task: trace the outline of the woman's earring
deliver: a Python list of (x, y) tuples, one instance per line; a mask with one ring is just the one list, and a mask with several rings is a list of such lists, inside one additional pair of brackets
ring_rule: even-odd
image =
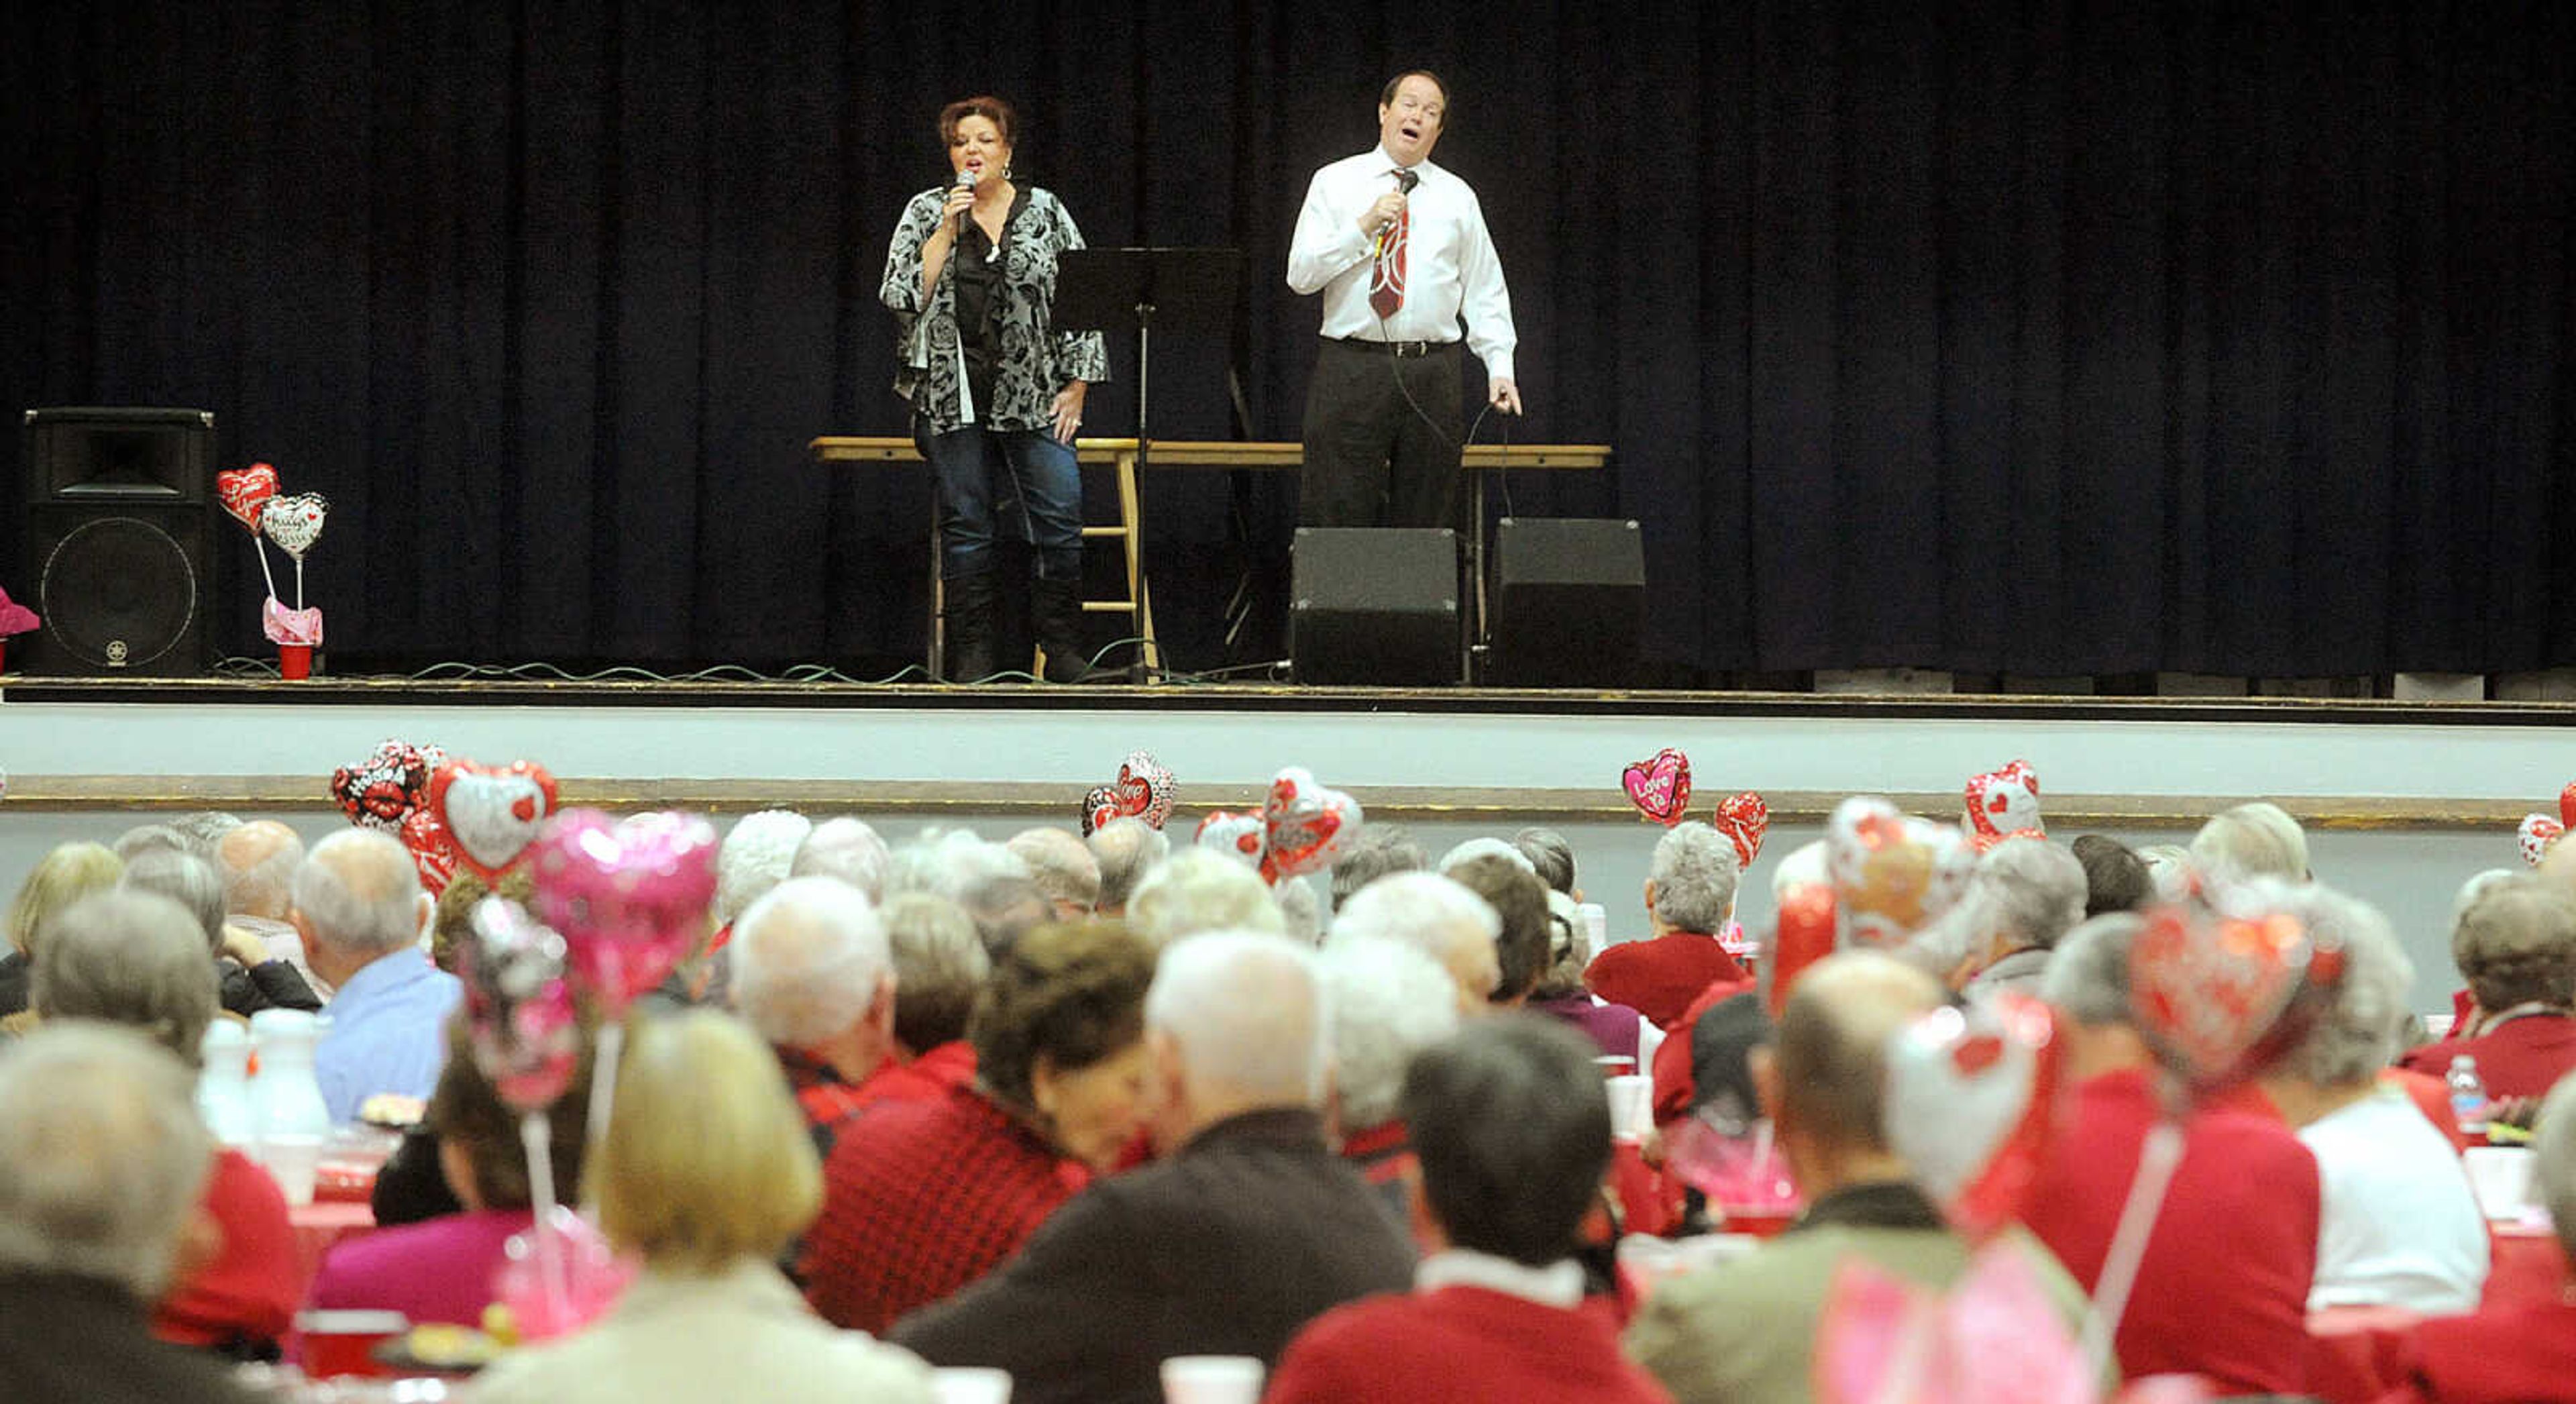
[(1014, 179), (1014, 174), (1013, 167), (1007, 163), (1002, 172), (1002, 178), (1006, 180)]

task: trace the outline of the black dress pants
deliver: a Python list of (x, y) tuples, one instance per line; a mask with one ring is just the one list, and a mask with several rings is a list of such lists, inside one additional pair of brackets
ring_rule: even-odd
[(1387, 345), (1327, 339), (1321, 341), (1304, 420), (1299, 523), (1311, 527), (1458, 527), (1462, 424), (1461, 347), (1455, 342), (1430, 344), (1424, 354), (1401, 355)]

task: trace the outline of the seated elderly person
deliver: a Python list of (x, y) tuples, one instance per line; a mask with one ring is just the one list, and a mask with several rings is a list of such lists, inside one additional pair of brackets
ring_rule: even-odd
[(727, 830), (718, 847), (717, 883), (712, 912), (718, 928), (729, 929), (756, 901), (789, 877), (795, 856), (814, 826), (805, 816), (789, 809), (769, 809), (744, 814)]
[(793, 877), (833, 877), (849, 884), (875, 903), (883, 904), (891, 857), (888, 845), (872, 826), (854, 816), (838, 816), (814, 825), (797, 848), (789, 873)]
[(293, 874), (305, 858), (305, 846), (294, 828), (275, 820), (259, 819), (246, 822), (225, 832), (215, 846), (214, 859), (224, 882), (228, 924), (260, 942), (268, 956), (290, 962), (316, 994), (324, 994), (304, 961), (301, 940), (288, 918)]
[(7, 911), (8, 951), (0, 957), (0, 1016), (18, 1016), (28, 1009), (30, 972), (45, 930), (54, 917), (84, 897), (116, 886), (124, 863), (106, 846), (87, 842), (60, 844), (46, 853), (22, 881)]
[(1100, 867), (1082, 838), (1069, 830), (1051, 826), (1039, 826), (1014, 834), (1004, 845), (1027, 866), (1034, 881), (1051, 906), (1053, 920), (1067, 922), (1090, 918), (1097, 904), (1101, 885)]
[(1497, 1006), (1516, 1007), (1525, 1003), (1547, 969), (1552, 942), (1547, 887), (1520, 856), (1483, 853), (1443, 868), (1443, 874), (1480, 896), (1495, 913), (1500, 926), (1495, 939), (1498, 968), (1497, 986), (1488, 999)]
[(1999, 842), (1979, 859), (1967, 890), (1958, 903), (1934, 920), (1926, 939), (1959, 942), (1955, 963), (1943, 967), (1967, 994), (2009, 992), (2036, 997), (2054, 943), (2083, 919), (2087, 888), (2083, 866), (2069, 851), (2044, 839), (2014, 838)]
[(891, 1053), (857, 1090), (860, 1102), (936, 1100), (975, 1078), (976, 1056), (968, 1034), (972, 1014), (993, 965), (971, 920), (953, 903), (924, 891), (892, 897), (881, 910), (897, 980)]
[(1570, 842), (1558, 830), (1542, 827), (1527, 827), (1516, 832), (1510, 841), (1513, 848), (1531, 863), (1533, 870), (1550, 889), (1577, 903), (1583, 901), (1577, 883), (1576, 863)]
[(1181, 940), (1164, 952), (1145, 1006), (1153, 1136), (1165, 1159), (1095, 1183), (1067, 1204), (1002, 1268), (945, 1303), (904, 1318), (890, 1336), (938, 1364), (999, 1366), (1014, 1375), (1014, 1404), (1155, 1404), (1160, 1361), (1183, 1354), (1246, 1354), (1270, 1364), (1305, 1323), (1338, 1303), (1409, 1284), (1414, 1255), (1401, 1229), (1356, 1171), (1327, 1148), (1320, 1112), (1329, 1080), (1328, 1025), (1311, 952), (1273, 935), (1213, 932)]
[(353, 1121), (366, 1098), (381, 1093), (426, 1099), (445, 1057), (444, 1024), (462, 997), (458, 979), (433, 967), (417, 944), (432, 907), (410, 855), (400, 842), (375, 830), (355, 828), (334, 833), (314, 846), (293, 880), (291, 915), (316, 974), (336, 990), (330, 1022), (315, 1051), (315, 1069), (326, 1107), (335, 1121)]
[(475, 1380), (474, 1397), (485, 1404), (609, 1404), (646, 1398), (933, 1404), (930, 1373), (910, 1355), (815, 1320), (774, 1263), (786, 1243), (809, 1224), (823, 1198), (816, 1152), (767, 1046), (749, 1028), (714, 1010), (696, 1010), (635, 1023), (617, 1077), (615, 1114), (604, 1143), (592, 1150), (586, 1176), (608, 1242), (642, 1258), (643, 1272), (602, 1320), (570, 1338), (512, 1353)]
[(2319, 1237), (2308, 1309), (2358, 1305), (2401, 1307), (2428, 1315), (2465, 1312), (2477, 1306), (2490, 1267), (2487, 1228), (2449, 1140), (2404, 1093), (2381, 1078), (2406, 1024), (2413, 969), (2381, 913), (2346, 895), (2316, 886), (2275, 889), (2266, 884), (2256, 899), (2299, 916), (2319, 939), (2339, 940), (2345, 965), (2332, 997), (2303, 1037), (2259, 1083), (2316, 1159), (2322, 1191)]
[(1594, 957), (1584, 976), (1588, 987), (1603, 999), (1636, 1008), (1646, 1018), (1669, 1032), (1712, 985), (1747, 981), (1747, 972), (1722, 948), (1717, 934), (1733, 916), (1740, 866), (1733, 843), (1705, 822), (1687, 821), (1672, 827), (1656, 845), (1643, 895), (1651, 930), (1650, 939), (1615, 943)]
[[(1807, 968), (1788, 997), (1773, 1046), (1752, 1053), (1753, 1078), (1807, 1206), (1796, 1226), (1748, 1255), (1688, 1274), (1661, 1287), (1647, 1299), (1626, 1334), (1627, 1349), (1681, 1401), (1809, 1400), (1817, 1329), (1832, 1281), (1846, 1259), (1865, 1262), (1923, 1287), (1946, 1289), (1968, 1267), (1970, 1247), (1912, 1181), (1910, 1169), (1883, 1131), (1885, 1048), (1896, 1033), (1943, 1002), (1944, 990), (1930, 975), (1879, 953), (1833, 955)], [(2055, 1262), (2015, 1230), (2003, 1240), (2017, 1243), (2071, 1332), (2082, 1317), (2084, 1298)]]
[(1281, 935), (1286, 923), (1268, 886), (1249, 866), (1205, 849), (1192, 848), (1173, 855), (1141, 883), (1130, 901), (1126, 920), (1129, 928), (1159, 948), (1196, 933), (1218, 930), (1251, 930)]
[[(2206, 1376), (2221, 1393), (2298, 1394), (2305, 1388), (2306, 1310), (2319, 1243), (2320, 1195), (2316, 1158), (2258, 1098), (2203, 1108), (2188, 1116), (2178, 1164), (2145, 1250), (2115, 1343), (2124, 1374), (2190, 1373)], [(2097, 1284), (2149, 1132), (2163, 1117), (2155, 1062), (2132, 1017), (2128, 957), (2146, 919), (2116, 913), (2084, 923), (2060, 942), (2043, 983), (2042, 995), (2062, 1016), (2068, 1101), (2057, 1144), (2028, 1193), (2023, 1220), (2088, 1291)]]
[(1550, 964), (1542, 973), (1526, 1007), (1578, 1028), (1596, 1043), (1602, 1056), (1637, 1060), (1640, 1055), (1640, 1015), (1632, 1008), (1600, 1000), (1585, 988), (1582, 976), (1594, 953), (1575, 902), (1566, 894), (1552, 890), (1549, 895)]
[(1330, 871), (1332, 910), (1337, 914), (1352, 896), (1381, 878), (1400, 873), (1428, 871), (1431, 865), (1428, 853), (1405, 827), (1371, 820), (1363, 825), (1351, 838)]
[[(437, 1137), (437, 1165), (460, 1208), (456, 1212), (341, 1240), (324, 1258), (306, 1299), (314, 1309), (400, 1310), (412, 1323), (480, 1324), (511, 1236), (529, 1232), (534, 1224), (532, 1185), (521, 1132), (522, 1115), (508, 1107), (475, 1062), (467, 1024), (459, 1018), (449, 1028), (450, 1053), (428, 1107), (427, 1124)], [(587, 1101), (587, 1068), (571, 1088), (548, 1109), (552, 1166), (560, 1195), (569, 1198), (580, 1184)]]
[(2156, 899), (2154, 882), (2146, 861), (2134, 850), (2115, 839), (2099, 834), (2085, 834), (2073, 839), (2069, 849), (2084, 871), (2086, 882), (2085, 919), (2111, 912), (2136, 911)]
[[(206, 1027), (217, 1017), (216, 978), (197, 919), (174, 902), (154, 894), (118, 890), (85, 898), (53, 921), (33, 978), (34, 1008), (44, 1021), (89, 1020), (129, 1026), (155, 1039), (193, 1070)], [(202, 1208), (216, 1234), (159, 1304), (152, 1328), (164, 1340), (213, 1350), (237, 1359), (273, 1358), (303, 1290), (294, 1236), (283, 1197), (265, 1170), (228, 1147), (217, 1153), (203, 1192)]]
[(1052, 909), (1023, 861), (1001, 844), (988, 843), (970, 831), (931, 829), (892, 853), (885, 886), (888, 897), (911, 891), (927, 891), (950, 899), (974, 921), (989, 953), (998, 959), (1023, 934), (1053, 919)]
[(124, 889), (158, 894), (176, 901), (196, 919), (218, 965), (221, 1008), (244, 1018), (268, 1007), (318, 1011), (322, 1003), (290, 963), (271, 957), (259, 939), (228, 925), (224, 887), (215, 866), (200, 858), (173, 850), (151, 850), (128, 862), (118, 884)]
[(858, 1088), (891, 1057), (897, 982), (883, 922), (869, 901), (850, 885), (827, 877), (790, 878), (773, 886), (733, 922), (731, 999), (746, 1021), (771, 1042), (822, 1155), (828, 1155), (840, 1124), (865, 1104)]
[(1452, 980), (1460, 1013), (1471, 1016), (1484, 1012), (1502, 983), (1499, 947), (1500, 920), (1491, 905), (1455, 880), (1428, 873), (1404, 872), (1384, 878), (1357, 893), (1337, 911), (1326, 947), (1348, 940), (1382, 939), (1414, 947), (1442, 966)]
[[(172, 1054), (131, 1031), (69, 1022), (0, 1046), (0, 1378), (12, 1399), (93, 1401), (97, 1404), (161, 1404), (165, 1401), (249, 1401), (255, 1396), (232, 1383), (227, 1367), (208, 1355), (151, 1339), (146, 1314), (176, 1274), (210, 1171), (212, 1143), (193, 1106), (190, 1075)], [(214, 1006), (210, 980), (203, 1005)]]
[[(2411, 1330), (2396, 1375), (2404, 1384), (2382, 1404), (2491, 1404), (2495, 1401), (2536, 1401), (2540, 1404), (2576, 1404), (2576, 1273), (2572, 1274), (2556, 1300), (2493, 1303), (2477, 1313), (2426, 1321)], [(2535, 1124), (2535, 1193), (2550, 1215), (2565, 1261), (2576, 1265), (2576, 1077), (2563, 1078), (2548, 1095)]]
[(1122, 917), (1140, 881), (1169, 857), (1169, 841), (1164, 832), (1133, 816), (1124, 816), (1099, 826), (1085, 840), (1099, 870), (1099, 892), (1093, 910), (1102, 917)]
[(2268, 877), (2295, 884), (2312, 880), (2305, 834), (2295, 820), (2277, 805), (2259, 800), (2228, 809), (2206, 821), (2187, 849), (2194, 869), (2204, 877), (2219, 881), (2242, 881)]
[(1335, 1075), (1334, 1122), (1343, 1156), (1353, 1162), (1400, 1216), (1410, 1212), (1406, 1186), (1415, 1173), (1415, 1161), (1397, 1104), (1406, 1070), (1415, 1054), (1453, 1033), (1459, 1023), (1454, 986), (1446, 971), (1414, 947), (1380, 938), (1337, 940), (1323, 951), (1317, 963), (1331, 1016)]
[(1543, 1400), (1553, 1404), (1655, 1404), (1670, 1399), (1662, 1387), (1622, 1355), (1608, 1312), (1583, 1311), (1584, 1274), (1572, 1254), (1610, 1158), (1610, 1123), (1591, 1044), (1578, 1034), (1537, 1017), (1513, 1016), (1480, 1022), (1416, 1057), (1403, 1081), (1403, 1118), (1416, 1129), (1423, 1169), (1410, 1199), (1416, 1230), (1434, 1249), (1417, 1268), (1412, 1293), (1369, 1298), (1325, 1314), (1292, 1341), (1266, 1396), (1270, 1404), (1338, 1404), (1352, 1400)]
[(825, 1206), (807, 1242), (799, 1273), (819, 1314), (838, 1324), (879, 1333), (905, 1312), (945, 1299), (1001, 1264), (1094, 1172), (1112, 1167), (1140, 1128), (1144, 1060), (1142, 1006), (1155, 964), (1152, 948), (1116, 923), (1046, 926), (1027, 936), (995, 966), (975, 1009), (969, 1033), (977, 1054), (977, 1080), (933, 1100), (883, 1103), (844, 1124), (827, 1163)]
[(2452, 954), (2475, 1002), (2468, 1021), (2450, 1037), (2412, 1050), (2400, 1061), (2404, 1068), (2438, 1077), (2447, 1074), (2454, 1057), (2471, 1056), (2492, 1098), (2538, 1097), (2576, 1067), (2576, 1018), (2571, 1018), (2571, 1000), (2576, 1000), (2576, 898), (2538, 879), (2523, 877), (2495, 882), (2475, 898), (2456, 921), (2452, 936)]

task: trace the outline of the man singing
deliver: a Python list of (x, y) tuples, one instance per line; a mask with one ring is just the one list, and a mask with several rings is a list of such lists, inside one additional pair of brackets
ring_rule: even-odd
[(1458, 360), (1461, 334), (1489, 372), (1488, 401), (1507, 414), (1522, 410), (1511, 363), (1516, 340), (1503, 274), (1475, 194), (1460, 178), (1428, 160), (1444, 128), (1448, 91), (1435, 74), (1410, 70), (1387, 84), (1378, 107), (1381, 142), (1375, 150), (1325, 166), (1314, 175), (1293, 237), (1287, 281), (1298, 294), (1323, 293), (1322, 339), (1305, 416), (1300, 522), (1315, 526), (1454, 526), (1463, 435)]

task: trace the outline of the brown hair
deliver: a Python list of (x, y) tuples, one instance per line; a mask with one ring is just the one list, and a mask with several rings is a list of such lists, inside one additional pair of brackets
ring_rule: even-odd
[(456, 946), (471, 934), (470, 915), (473, 907), (486, 895), (499, 895), (527, 906), (533, 899), (533, 881), (526, 866), (503, 872), (495, 889), (472, 872), (459, 869), (437, 898), (432, 917), (432, 961), (438, 969), (454, 974), (457, 970)]
[[(508, 1107), (476, 1063), (467, 1016), (460, 1013), (450, 1020), (446, 1034), (446, 1058), (426, 1110), (426, 1122), (443, 1143), (460, 1145), (469, 1160), (476, 1195), (483, 1208), (507, 1210), (528, 1207), (534, 1199), (520, 1131), (522, 1116)], [(548, 1110), (555, 1181), (559, 1196), (569, 1197), (581, 1183), (590, 1067), (590, 1040), (587, 1035), (572, 1085)]]
[(940, 111), (938, 128), (943, 145), (956, 139), (958, 127), (968, 116), (981, 116), (992, 122), (998, 129), (1003, 146), (1016, 147), (1018, 131), (1016, 111), (1008, 102), (992, 95), (974, 95), (949, 104)]
[(1057, 1071), (1077, 1071), (1123, 1051), (1143, 1036), (1143, 1001), (1155, 974), (1156, 952), (1152, 945), (1119, 922), (1093, 922), (1041, 926), (995, 959), (991, 976), (977, 1001), (967, 1034), (978, 1055), (978, 1076), (999, 1098), (1025, 1105), (1032, 1098), (1031, 1077), (1038, 1059), (1044, 1056)]
[(1452, 104), (1450, 92), (1444, 80), (1428, 69), (1410, 69), (1397, 74), (1388, 80), (1381, 93), (1380, 105), (1391, 106), (1401, 85), (1406, 78), (1419, 76), (1428, 80), (1440, 90), (1441, 104), (1440, 124), (1443, 131), (1447, 130)]

